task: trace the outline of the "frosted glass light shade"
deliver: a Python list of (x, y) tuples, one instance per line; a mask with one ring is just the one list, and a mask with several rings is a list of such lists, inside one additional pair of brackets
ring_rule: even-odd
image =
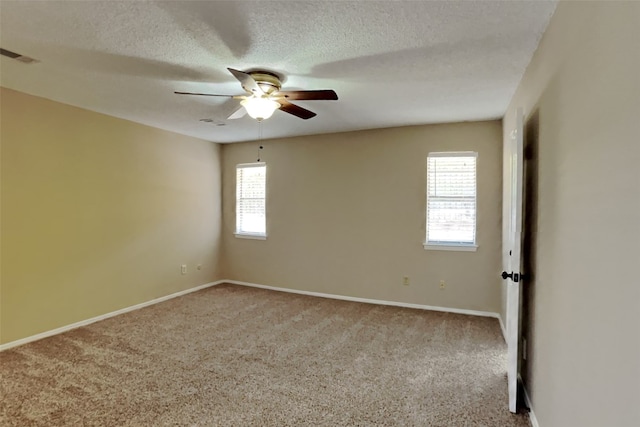
[(245, 108), (248, 114), (253, 118), (258, 120), (262, 120), (270, 118), (276, 109), (280, 108), (280, 104), (272, 99), (266, 98), (248, 98), (241, 101), (241, 105)]

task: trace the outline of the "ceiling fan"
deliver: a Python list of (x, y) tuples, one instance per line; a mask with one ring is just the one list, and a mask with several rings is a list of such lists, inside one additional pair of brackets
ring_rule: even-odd
[[(338, 95), (332, 90), (310, 90), (282, 91), (280, 78), (276, 74), (266, 71), (255, 71), (245, 72), (229, 68), (229, 72), (240, 82), (247, 95), (228, 95), (182, 92), (176, 91), (175, 94), (186, 95), (227, 97), (232, 98), (223, 105), (223, 109), (231, 112), (227, 119), (237, 119), (242, 117), (247, 113), (252, 117), (260, 121), (269, 118), (277, 108), (305, 120), (314, 117), (316, 113), (289, 102), (289, 100), (338, 100)], [(236, 101), (241, 99), (240, 106)]]

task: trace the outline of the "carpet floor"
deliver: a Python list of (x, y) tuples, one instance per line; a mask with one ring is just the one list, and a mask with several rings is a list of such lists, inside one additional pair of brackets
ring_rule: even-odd
[(342, 301), (229, 285), (219, 285), (0, 353), (0, 426), (56, 426), (67, 425), (110, 426), (451, 426), (529, 426), (528, 416), (507, 412), (506, 348), (496, 319)]

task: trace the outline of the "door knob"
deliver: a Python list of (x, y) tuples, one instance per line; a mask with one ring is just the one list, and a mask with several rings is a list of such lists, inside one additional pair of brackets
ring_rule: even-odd
[(512, 273), (508, 273), (505, 271), (503, 271), (501, 275), (501, 276), (505, 281), (507, 278), (511, 278), (514, 283), (520, 282), (519, 281), (522, 276), (518, 273), (516, 273), (510, 272)]

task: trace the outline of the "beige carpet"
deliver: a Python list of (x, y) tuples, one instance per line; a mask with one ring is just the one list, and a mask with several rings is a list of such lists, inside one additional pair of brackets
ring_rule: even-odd
[(180, 425), (219, 426), (529, 426), (526, 415), (511, 415), (507, 409), (506, 348), (496, 319), (451, 314), (339, 301), (229, 285), (221, 285), (0, 353), (0, 426), (59, 425), (142, 426)]

